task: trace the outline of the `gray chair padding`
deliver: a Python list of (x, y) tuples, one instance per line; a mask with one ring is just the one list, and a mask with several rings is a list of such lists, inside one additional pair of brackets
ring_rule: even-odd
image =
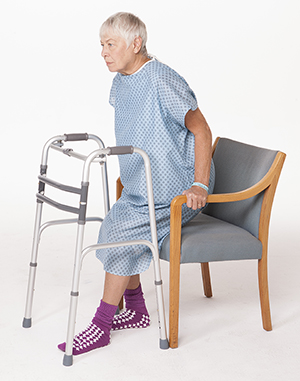
[[(213, 157), (216, 168), (214, 194), (237, 192), (246, 189), (254, 185), (264, 177), (270, 168), (278, 152), (253, 146), (238, 142), (229, 139), (221, 138), (218, 143)], [(244, 228), (258, 238), (259, 219), (263, 196), (263, 191), (262, 193), (249, 199), (242, 201), (218, 204), (209, 204), (203, 213), (231, 223)]]
[[(204, 214), (198, 214), (195, 218), (182, 228), (182, 240), (181, 263), (201, 263), (219, 261), (249, 259), (260, 259), (262, 254), (262, 245), (260, 241), (246, 230), (229, 223)], [(170, 237), (169, 235), (164, 239), (160, 255), (161, 259), (169, 261)]]

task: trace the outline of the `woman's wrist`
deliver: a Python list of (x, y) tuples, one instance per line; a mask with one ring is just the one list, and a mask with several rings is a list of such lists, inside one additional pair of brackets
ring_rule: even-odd
[(199, 182), (193, 182), (192, 186), (197, 186), (202, 188), (208, 192), (208, 186), (205, 185)]

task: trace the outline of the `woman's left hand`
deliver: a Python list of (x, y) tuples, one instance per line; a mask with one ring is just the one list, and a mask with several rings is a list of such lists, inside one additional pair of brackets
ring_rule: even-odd
[(205, 206), (206, 204), (207, 196), (208, 194), (206, 190), (200, 187), (196, 186), (192, 186), (190, 189), (183, 191), (183, 193), (182, 194), (187, 196), (187, 203), (186, 203), (188, 207), (193, 209), (194, 210), (199, 209)]

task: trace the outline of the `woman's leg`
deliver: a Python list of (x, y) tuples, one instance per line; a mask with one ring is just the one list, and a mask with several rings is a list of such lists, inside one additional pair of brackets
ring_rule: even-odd
[(120, 276), (108, 273), (105, 274), (105, 279), (103, 296), (102, 300), (106, 303), (112, 305), (118, 306), (118, 305), (123, 294), (131, 280), (132, 277), (128, 276)]
[(139, 274), (131, 276), (129, 282), (127, 286), (127, 290), (128, 289), (132, 290), (137, 289), (140, 284), (140, 275)]

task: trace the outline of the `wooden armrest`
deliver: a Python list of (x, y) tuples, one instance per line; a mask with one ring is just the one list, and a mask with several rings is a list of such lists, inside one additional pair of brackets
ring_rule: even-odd
[[(252, 186), (244, 190), (237, 192), (232, 193), (216, 194), (212, 194), (208, 195), (207, 200), (208, 203), (213, 203), (232, 202), (244, 200), (252, 197), (258, 194), (268, 188), (271, 184), (274, 178), (279, 175), (284, 160), (286, 155), (279, 151), (271, 167), (267, 173), (259, 182)], [(171, 215), (173, 207), (181, 207), (186, 201), (186, 196), (180, 195), (174, 198), (171, 203)]]
[[(266, 185), (261, 183), (262, 179), (261, 181), (253, 186), (242, 191), (232, 193), (216, 194), (209, 194), (207, 198), (207, 203), (215, 203), (232, 202), (244, 200), (252, 197), (256, 195), (268, 187), (269, 183)], [(172, 200), (171, 205), (171, 209), (172, 211), (172, 206), (176, 208), (177, 207), (181, 207), (187, 201), (187, 197), (184, 195), (178, 195)]]
[[(261, 184), (262, 180), (253, 186), (242, 191), (232, 193), (216, 194), (209, 194), (207, 198), (207, 203), (216, 203), (231, 202), (244, 200), (252, 197), (259, 193), (268, 187), (270, 185)], [(171, 205), (171, 214), (173, 208), (181, 207), (185, 202), (186, 204), (187, 199), (186, 195), (178, 195), (172, 200)]]
[[(212, 194), (208, 195), (207, 199), (207, 203), (215, 203), (232, 202), (244, 200), (252, 197), (258, 194), (267, 188), (271, 184), (266, 178), (267, 174), (263, 179), (253, 186), (242, 191), (232, 193), (216, 194)], [(171, 201), (171, 206), (175, 207), (179, 207), (186, 203), (187, 199), (186, 195), (178, 195)]]

